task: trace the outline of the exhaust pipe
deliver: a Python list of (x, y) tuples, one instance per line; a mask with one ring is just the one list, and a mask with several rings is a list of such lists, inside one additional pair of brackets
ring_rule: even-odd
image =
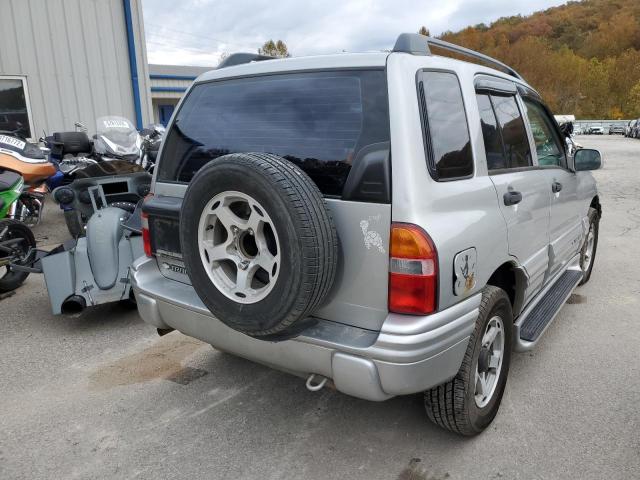
[(70, 314), (81, 313), (86, 307), (86, 301), (83, 296), (75, 295), (71, 295), (62, 303), (61, 308), (61, 312), (64, 314)]

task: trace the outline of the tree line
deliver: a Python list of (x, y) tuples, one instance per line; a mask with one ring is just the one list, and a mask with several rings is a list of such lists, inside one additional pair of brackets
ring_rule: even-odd
[(518, 71), (532, 86), (538, 90), (554, 112), (560, 114), (572, 114), (584, 119), (607, 118), (616, 119), (640, 117), (640, 0), (586, 0), (581, 2), (574, 1), (527, 16), (504, 17), (489, 25), (481, 24), (468, 27), (458, 32), (445, 32), (440, 38), (487, 54), (506, 63)]

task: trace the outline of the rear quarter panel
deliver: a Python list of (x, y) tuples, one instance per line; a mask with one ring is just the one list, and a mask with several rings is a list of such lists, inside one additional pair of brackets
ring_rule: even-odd
[[(430, 235), (438, 251), (439, 279), (439, 310), (445, 309), (482, 290), (492, 273), (503, 263), (513, 260), (508, 254), (506, 223), (500, 211), (496, 190), (487, 174), (485, 153), (473, 81), (476, 72), (482, 71), (480, 67), (435, 56), (417, 56), (402, 54), (390, 54), (388, 61), (388, 71), (392, 156), (393, 161), (392, 170), (392, 221), (418, 224)], [(416, 83), (416, 73), (421, 69), (433, 69), (453, 72), (458, 75), (465, 104), (472, 149), (475, 162), (475, 170), (472, 178), (438, 183), (432, 179), (428, 171), (424, 147)], [(472, 247), (476, 248), (475, 285), (460, 296), (454, 294), (454, 259), (456, 254)]]

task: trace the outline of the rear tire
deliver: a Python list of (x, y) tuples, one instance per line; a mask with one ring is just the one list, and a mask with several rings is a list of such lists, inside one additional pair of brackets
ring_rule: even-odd
[[(480, 433), (492, 422), (497, 413), (506, 384), (510, 364), (513, 326), (513, 317), (510, 301), (505, 291), (495, 286), (486, 286), (483, 292), (478, 318), (459, 371), (452, 380), (425, 392), (424, 401), (428, 417), (436, 425), (461, 435), (470, 436)], [(487, 339), (491, 337), (493, 327), (499, 331), (494, 338), (494, 344), (500, 334), (502, 349), (498, 365), (493, 363), (497, 350), (485, 347)], [(478, 371), (484, 371), (486, 389), (491, 391), (483, 397), (484, 388), (479, 388)], [(489, 385), (490, 374), (494, 374), (494, 382)], [(495, 326), (499, 324), (497, 318), (502, 327), (501, 333)]]
[[(36, 247), (36, 242), (31, 229), (24, 224), (18, 221), (10, 219), (0, 220), (0, 234), (8, 227), (6, 234), (0, 240), (1, 241), (19, 238), (23, 240), (18, 247), (25, 256), (29, 249)], [(28, 272), (21, 272), (13, 270), (9, 266), (0, 268), (0, 293), (4, 293), (15, 290), (25, 281), (29, 274)], [(22, 263), (26, 265), (29, 263), (29, 259), (25, 257)]]

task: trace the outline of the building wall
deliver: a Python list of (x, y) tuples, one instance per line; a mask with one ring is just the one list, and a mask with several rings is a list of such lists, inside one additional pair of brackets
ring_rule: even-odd
[(157, 65), (153, 64), (149, 65), (150, 79), (150, 88), (153, 106), (153, 111), (154, 123), (161, 123), (166, 124), (171, 114), (186, 91), (197, 77), (203, 73), (212, 69), (214, 67), (183, 66), (169, 65)]
[(136, 116), (131, 77), (124, 2), (130, 2), (132, 15), (142, 119), (143, 123), (149, 123), (152, 113), (141, 0), (1, 0), (0, 8), (0, 75), (26, 76), (34, 130), (31, 135), (36, 138), (46, 131), (74, 130), (74, 122), (80, 121), (88, 127), (90, 133), (95, 132), (95, 118), (107, 115), (121, 115), (136, 123)]

